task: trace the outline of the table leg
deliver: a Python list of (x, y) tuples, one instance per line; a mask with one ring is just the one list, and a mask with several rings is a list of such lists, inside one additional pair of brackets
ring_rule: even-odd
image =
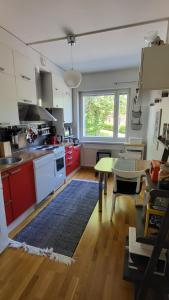
[(106, 173), (104, 173), (104, 194), (107, 195), (107, 182), (108, 174)]
[(102, 194), (103, 190), (103, 175), (104, 175), (101, 171), (99, 174), (99, 212), (102, 212), (102, 200), (103, 194), (102, 196), (103, 192)]

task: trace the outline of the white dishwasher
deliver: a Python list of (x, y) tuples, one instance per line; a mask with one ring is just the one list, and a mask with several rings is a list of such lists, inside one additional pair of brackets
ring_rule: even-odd
[(40, 202), (48, 196), (54, 189), (56, 179), (55, 174), (54, 155), (55, 154), (51, 153), (34, 160), (33, 162), (34, 166), (35, 183), (36, 193), (36, 202), (38, 203)]

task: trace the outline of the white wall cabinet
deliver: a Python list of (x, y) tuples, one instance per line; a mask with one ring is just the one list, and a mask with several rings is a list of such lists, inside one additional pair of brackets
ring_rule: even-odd
[(149, 47), (142, 49), (141, 65), (140, 70), (140, 88), (144, 90), (155, 90), (168, 89), (169, 87), (169, 45), (164, 45), (160, 46), (155, 46)]
[(18, 110), (17, 105), (16, 94), (15, 77), (11, 75), (3, 73), (2, 75), (0, 72), (0, 123), (8, 123), (11, 125), (15, 125), (19, 124)]
[(0, 43), (0, 71), (1, 73), (5, 73), (9, 74), (14, 75), (14, 71), (13, 56), (12, 49), (5, 45)]
[(23, 55), (17, 51), (14, 51), (14, 63), (16, 80), (17, 100), (17, 101), (22, 102), (33, 104), (37, 104), (36, 86), (35, 75), (35, 67), (32, 61), (27, 57)]
[(41, 83), (42, 99), (42, 103), (44, 107), (53, 108), (63, 108), (64, 106), (64, 92), (62, 79), (60, 76), (50, 72), (41, 72)]
[(65, 91), (64, 100), (64, 122), (67, 123), (72, 123), (72, 99), (71, 90), (67, 89), (69, 90)]

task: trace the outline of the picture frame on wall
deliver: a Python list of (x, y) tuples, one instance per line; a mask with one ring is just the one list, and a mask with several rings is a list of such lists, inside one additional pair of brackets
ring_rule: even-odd
[(161, 121), (162, 113), (162, 109), (161, 109), (157, 111), (155, 117), (155, 124), (154, 131), (153, 142), (156, 143), (158, 142), (158, 138), (160, 134)]

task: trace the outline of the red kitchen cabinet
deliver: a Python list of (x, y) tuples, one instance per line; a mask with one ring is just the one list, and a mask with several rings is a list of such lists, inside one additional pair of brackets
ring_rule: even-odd
[(73, 146), (66, 146), (65, 149), (65, 155), (66, 171), (66, 176), (68, 176), (73, 170), (72, 166), (73, 164)]
[(33, 162), (31, 161), (13, 168), (6, 172), (2, 172), (2, 178), (3, 192), (5, 208), (7, 224), (8, 225), (19, 216), (35, 203), (36, 200), (35, 191), (34, 175), (33, 168)]
[(73, 153), (73, 168), (74, 170), (80, 166), (80, 146), (74, 146)]
[(9, 171), (10, 175), (10, 185), (12, 201), (14, 219), (16, 218), (24, 212), (31, 206), (35, 203), (36, 199), (35, 194), (35, 187), (34, 178), (33, 165), (32, 161), (28, 162)]
[(80, 146), (66, 146), (65, 149), (65, 153), (66, 169), (66, 176), (67, 176), (76, 169), (80, 166)]
[(6, 222), (8, 226), (14, 219), (13, 212), (13, 210), (11, 196), (10, 190), (9, 173), (7, 172), (3, 172), (2, 175), (3, 194), (5, 210), (6, 218)]

